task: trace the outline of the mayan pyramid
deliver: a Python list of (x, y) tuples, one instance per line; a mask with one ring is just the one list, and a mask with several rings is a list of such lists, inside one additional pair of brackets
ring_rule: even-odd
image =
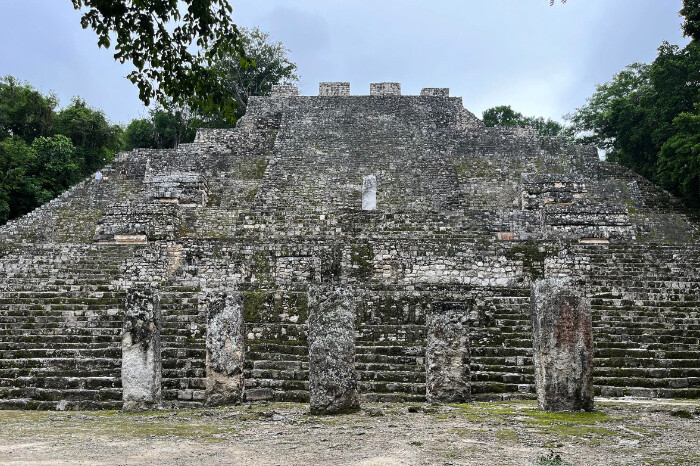
[[(372, 83), (370, 95), (351, 95), (349, 83), (321, 83), (318, 96), (300, 96), (294, 86), (277, 86), (270, 97), (253, 97), (235, 130), (199, 130), (195, 142), (166, 150), (139, 149), (121, 154), (102, 170), (105, 180), (87, 179), (36, 211), (0, 227), (0, 407), (38, 409), (121, 408), (126, 397), (125, 381), (148, 377), (159, 406), (198, 406), (215, 401), (309, 401), (309, 317), (331, 291), (342, 296), (350, 313), (350, 336), (357, 390), (362, 400), (426, 400), (431, 317), (448, 311), (467, 327), (469, 392), (475, 400), (535, 396), (530, 305), (532, 282), (543, 277), (573, 277), (591, 303), (595, 354), (594, 382), (597, 395), (700, 398), (700, 256), (698, 220), (670, 195), (622, 166), (601, 161), (595, 148), (569, 145), (562, 138), (541, 138), (530, 128), (488, 128), (444, 88), (427, 88), (417, 96), (402, 96), (398, 83)], [(148, 349), (145, 375), (132, 368), (133, 350)], [(236, 347), (235, 357), (218, 355), (227, 345)], [(122, 163), (128, 168), (127, 180), (117, 176)], [(211, 387), (230, 384), (228, 395)], [(136, 332), (146, 321), (147, 336)]]

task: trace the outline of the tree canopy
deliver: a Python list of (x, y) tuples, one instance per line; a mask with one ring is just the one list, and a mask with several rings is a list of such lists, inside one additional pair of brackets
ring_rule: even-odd
[(249, 62), (245, 55), (238, 28), (231, 20), (232, 8), (227, 0), (71, 0), (74, 8), (84, 12), (80, 22), (83, 28), (92, 28), (98, 36), (98, 46), (108, 48), (114, 43), (114, 58), (122, 63), (129, 62), (136, 68), (127, 75), (128, 79), (138, 87), (140, 99), (148, 106), (154, 99), (164, 104), (169, 100), (179, 105), (186, 104), (193, 108), (209, 111), (215, 110), (231, 122), (235, 121), (235, 102), (226, 98), (226, 93), (216, 69), (211, 66), (214, 61), (233, 52), (240, 58), (241, 66), (247, 66)]
[(659, 48), (657, 58), (650, 64), (634, 63), (613, 76), (612, 80), (599, 86), (584, 106), (567, 116), (578, 141), (593, 144), (605, 150), (609, 161), (617, 162), (630, 168), (683, 198), (688, 204), (700, 206), (700, 191), (691, 187), (697, 184), (698, 175), (697, 154), (697, 138), (692, 133), (693, 129), (697, 129), (698, 107), (700, 103), (700, 45), (696, 38), (697, 16), (700, 9), (700, 0), (685, 0), (681, 14), (686, 14), (683, 26), (685, 34), (691, 37), (691, 42), (684, 48), (664, 42)]
[[(235, 117), (240, 118), (245, 114), (249, 97), (269, 95), (273, 85), (281, 83), (292, 83), (298, 81), (297, 66), (288, 57), (289, 50), (280, 42), (272, 42), (268, 34), (256, 28), (252, 29), (241, 28), (241, 41), (253, 65), (242, 65), (242, 57), (233, 51), (215, 60), (211, 65), (221, 78), (228, 99), (236, 102)], [(215, 109), (205, 111), (166, 100), (165, 105), (159, 105), (149, 112), (149, 118), (134, 120), (127, 126), (124, 136), (127, 150), (138, 147), (153, 148), (172, 148), (184, 142), (193, 142), (197, 128), (204, 127), (224, 128), (233, 126), (225, 115)]]
[(250, 29), (241, 28), (241, 43), (253, 65), (249, 65), (241, 61), (243, 57), (234, 51), (224, 55), (213, 62), (213, 68), (218, 75), (222, 76), (223, 82), (227, 94), (237, 102), (236, 116), (240, 118), (244, 114), (250, 96), (270, 95), (273, 85), (281, 83), (293, 83), (298, 81), (297, 66), (288, 57), (289, 50), (280, 42), (272, 42), (268, 33), (264, 32), (257, 28)]
[(9, 76), (0, 80), (0, 224), (30, 211), (59, 194), (99, 167), (112, 159), (113, 154), (121, 148), (121, 128), (110, 124), (102, 112), (91, 108), (82, 99), (76, 98), (66, 107), (56, 112), (58, 100), (54, 95), (43, 95), (28, 84)]
[(487, 127), (497, 126), (504, 127), (515, 126), (536, 128), (539, 136), (558, 136), (563, 134), (564, 129), (563, 125), (553, 120), (540, 117), (526, 117), (521, 113), (514, 110), (509, 106), (502, 105), (490, 108), (483, 112), (483, 121)]

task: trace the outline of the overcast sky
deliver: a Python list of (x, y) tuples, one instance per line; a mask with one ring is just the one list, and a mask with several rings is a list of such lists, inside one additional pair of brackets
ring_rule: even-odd
[[(465, 107), (480, 116), (484, 109), (505, 103), (527, 115), (557, 118), (583, 104), (598, 84), (609, 80), (615, 72), (636, 61), (651, 62), (663, 40), (686, 45), (680, 29), (681, 0), (573, 0), (550, 7), (549, 0), (229, 0), (234, 9), (234, 21), (241, 26), (258, 26), (291, 49), (291, 59), (299, 65), (301, 94), (317, 95), (319, 81), (350, 81), (352, 94), (369, 94), (369, 82), (401, 81), (403, 94), (416, 94), (424, 87), (449, 87), (453, 96), (463, 96)], [(54, 91), (64, 106), (77, 94), (94, 107), (100, 108), (116, 124), (147, 115), (138, 98), (137, 88), (124, 78), (130, 69), (113, 61), (111, 50), (97, 49), (95, 33), (79, 27), (80, 14), (72, 9), (70, 0), (0, 0), (0, 75), (12, 75), (31, 84), (42, 92)]]

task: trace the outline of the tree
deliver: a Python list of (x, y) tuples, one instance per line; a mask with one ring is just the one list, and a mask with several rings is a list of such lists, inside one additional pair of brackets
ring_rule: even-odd
[(683, 7), (680, 11), (679, 14), (684, 17), (684, 22), (682, 26), (683, 30), (685, 36), (692, 38), (693, 41), (698, 41), (700, 38), (700, 0), (683, 0)]
[(36, 196), (38, 189), (38, 184), (34, 182), (30, 175), (35, 165), (36, 155), (33, 149), (20, 137), (14, 137), (0, 141), (0, 224), (5, 223), (9, 218), (13, 218), (29, 211), (36, 206)]
[(58, 103), (58, 99), (53, 95), (44, 96), (26, 83), (21, 83), (11, 75), (0, 79), (0, 139), (16, 136), (21, 138), (27, 143), (31, 143), (37, 136), (51, 136), (53, 128), (54, 110)]
[(488, 109), (483, 112), (483, 122), (488, 127), (498, 126), (502, 127), (515, 126), (524, 126), (524, 116), (519, 112), (515, 111), (509, 106), (497, 106), (492, 108)]
[(586, 104), (565, 117), (571, 124), (572, 131), (578, 142), (585, 144), (593, 144), (606, 152), (608, 160), (615, 161), (632, 168), (646, 176), (651, 176), (655, 169), (655, 155), (659, 150), (654, 145), (651, 135), (657, 124), (652, 102), (657, 98), (652, 82), (650, 64), (634, 63), (615, 75), (611, 81), (597, 86), (595, 93), (588, 99)]
[(129, 123), (124, 132), (125, 150), (131, 150), (135, 148), (156, 148), (157, 146), (155, 134), (155, 128), (153, 122), (148, 119), (134, 119)]
[(80, 160), (76, 158), (76, 150), (69, 138), (62, 135), (57, 135), (49, 138), (43, 137), (36, 138), (31, 145), (32, 149), (36, 155), (35, 163), (31, 174), (39, 181), (40, 187), (36, 200), (39, 205), (44, 203), (61, 193), (81, 179)]
[[(281, 83), (293, 83), (298, 81), (297, 66), (287, 56), (289, 50), (280, 42), (271, 42), (269, 34), (256, 28), (252, 29), (241, 28), (240, 40), (252, 65), (248, 65), (243, 61), (244, 57), (236, 53), (224, 55), (213, 62), (213, 71), (222, 77), (224, 86), (228, 97), (234, 99), (237, 105), (236, 115), (239, 119), (244, 113), (250, 96), (270, 95), (273, 85)], [(221, 121), (221, 115), (214, 115), (214, 119)]]
[[(253, 64), (249, 66), (242, 64), (242, 56), (232, 53), (217, 59), (212, 65), (215, 73), (221, 77), (223, 85), (226, 90), (226, 98), (236, 102), (235, 119), (242, 117), (245, 113), (249, 97), (270, 95), (273, 85), (281, 83), (292, 83), (298, 81), (297, 66), (288, 57), (289, 50), (280, 42), (271, 42), (268, 34), (257, 29), (241, 28), (241, 42), (246, 50), (247, 55)], [(153, 136), (151, 139), (140, 137), (140, 147), (165, 148), (175, 147), (180, 143), (193, 141), (198, 127), (224, 128), (233, 126), (231, 122), (224, 114), (215, 109), (205, 111), (167, 100), (150, 113)], [(140, 127), (133, 126), (131, 138), (135, 138), (137, 128), (143, 131), (147, 128), (143, 123), (139, 123)]]
[(509, 106), (498, 106), (483, 111), (483, 121), (487, 127), (499, 126), (502, 127), (510, 127), (515, 126), (536, 128), (539, 136), (558, 136), (564, 133), (564, 126), (553, 120), (540, 117), (526, 117), (521, 113), (514, 110)]
[(89, 107), (85, 101), (79, 98), (73, 99), (70, 105), (56, 113), (57, 99), (52, 95), (43, 95), (27, 84), (9, 76), (0, 80), (0, 223), (28, 212), (59, 194), (108, 161), (122, 146), (122, 131), (119, 126), (111, 125), (100, 110)]
[(89, 107), (83, 99), (77, 97), (72, 100), (70, 105), (59, 112), (56, 116), (55, 133), (68, 137), (75, 148), (81, 174), (87, 175), (111, 160), (113, 156), (121, 147), (121, 141), (119, 136), (121, 131), (118, 126), (110, 124), (102, 111)]
[(676, 133), (663, 144), (659, 156), (659, 161), (657, 173), (659, 182), (666, 188), (680, 195), (691, 205), (700, 207), (700, 104), (695, 113), (682, 113), (674, 119), (673, 123)]
[(697, 40), (697, 20), (700, 13), (700, 0), (685, 0), (681, 14), (685, 16), (684, 31), (693, 40), (684, 48), (664, 42), (658, 49), (658, 55), (651, 65), (635, 63), (615, 75), (610, 82), (597, 86), (596, 91), (586, 104), (568, 116), (578, 140), (585, 143), (592, 143), (607, 151), (607, 159), (624, 165), (680, 196), (689, 204), (700, 205), (700, 196), (697, 189), (699, 170), (697, 151), (698, 114), (697, 109), (700, 104), (700, 44)]
[(71, 0), (75, 9), (85, 11), (80, 21), (83, 28), (91, 27), (98, 34), (98, 46), (108, 48), (115, 42), (114, 58), (122, 63), (129, 62), (136, 68), (126, 77), (138, 86), (140, 99), (147, 105), (154, 99), (163, 104), (168, 98), (178, 104), (188, 103), (190, 107), (205, 111), (216, 111), (233, 123), (235, 119), (235, 102), (225, 98), (226, 94), (216, 70), (210, 66), (213, 61), (233, 52), (240, 58), (241, 66), (248, 64), (237, 27), (231, 21), (232, 9), (227, 0)]

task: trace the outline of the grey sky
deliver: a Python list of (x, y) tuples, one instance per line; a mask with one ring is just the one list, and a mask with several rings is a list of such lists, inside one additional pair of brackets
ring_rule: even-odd
[[(463, 96), (465, 107), (479, 116), (485, 108), (508, 103), (525, 114), (561, 119), (562, 115), (585, 103), (598, 84), (609, 80), (613, 74), (634, 61), (652, 62), (662, 41), (685, 45), (680, 28), (681, 0), (573, 0), (550, 7), (548, 0), (313, 0), (231, 0), (236, 24), (261, 27), (292, 50), (291, 57), (299, 66), (302, 95), (317, 95), (318, 81), (350, 81), (353, 94), (368, 94), (370, 81), (401, 81), (403, 94), (416, 94), (424, 87), (450, 87), (452, 96)], [(29, 82), (43, 92), (54, 91), (65, 106), (75, 94), (101, 110), (115, 123), (146, 115), (135, 87), (124, 78), (130, 69), (113, 61), (111, 50), (98, 49), (94, 32), (80, 29), (80, 14), (72, 9), (70, 0), (0, 0), (0, 75), (11, 75)]]

